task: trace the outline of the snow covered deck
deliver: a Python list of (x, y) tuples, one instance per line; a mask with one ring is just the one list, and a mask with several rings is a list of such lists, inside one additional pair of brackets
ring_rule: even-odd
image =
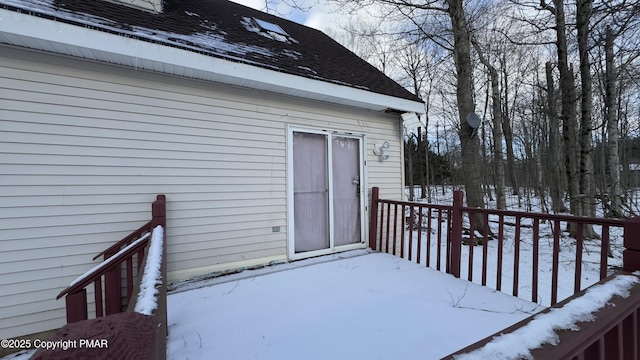
[(536, 304), (489, 289), (387, 254), (360, 251), (334, 255), (244, 272), (211, 280), (182, 284), (168, 296), (168, 332), (167, 359), (303, 359), (439, 359), (544, 309)]

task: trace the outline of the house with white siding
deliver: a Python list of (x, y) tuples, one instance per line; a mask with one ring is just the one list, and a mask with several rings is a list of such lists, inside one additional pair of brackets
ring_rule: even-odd
[(423, 103), (415, 96), (321, 32), (229, 1), (209, 0), (0, 0), (0, 339), (47, 332), (65, 324), (65, 302), (54, 297), (73, 280), (97, 264), (90, 259), (150, 219), (150, 204), (159, 193), (167, 195), (167, 256), (169, 281), (178, 281), (227, 270), (298, 259), (366, 247), (369, 189), (376, 185), (385, 199), (403, 198), (402, 115), (423, 112)]

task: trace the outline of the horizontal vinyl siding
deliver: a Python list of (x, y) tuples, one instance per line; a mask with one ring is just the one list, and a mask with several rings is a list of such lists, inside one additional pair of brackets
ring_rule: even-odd
[[(285, 255), (287, 246), (286, 191), (286, 127), (290, 125), (354, 132), (367, 135), (368, 187), (381, 186), (381, 192), (397, 199), (401, 193), (400, 135), (397, 117), (211, 84), (6, 48), (2, 48), (0, 59), (0, 250), (0, 339), (47, 330), (64, 325), (64, 300), (55, 301), (55, 296), (75, 278), (97, 264), (91, 258), (150, 219), (150, 203), (157, 194), (166, 194), (168, 270), (173, 272), (239, 261)], [(374, 143), (391, 142), (390, 159), (382, 164), (372, 152)]]

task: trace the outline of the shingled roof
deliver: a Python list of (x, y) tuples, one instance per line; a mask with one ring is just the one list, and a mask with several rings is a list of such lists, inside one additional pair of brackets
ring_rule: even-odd
[(418, 98), (378, 70), (320, 31), (228, 1), (214, 0), (165, 0), (163, 12), (155, 13), (131, 8), (120, 4), (98, 0), (0, 0), (6, 10), (27, 11), (32, 15), (162, 45), (206, 55), (213, 57), (324, 82), (340, 85), (420, 103)]

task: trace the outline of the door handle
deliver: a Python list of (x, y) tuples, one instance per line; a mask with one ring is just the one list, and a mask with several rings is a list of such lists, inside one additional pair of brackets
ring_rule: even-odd
[(352, 184), (356, 185), (356, 193), (359, 198), (360, 194), (360, 181), (359, 176), (355, 176), (352, 180)]

